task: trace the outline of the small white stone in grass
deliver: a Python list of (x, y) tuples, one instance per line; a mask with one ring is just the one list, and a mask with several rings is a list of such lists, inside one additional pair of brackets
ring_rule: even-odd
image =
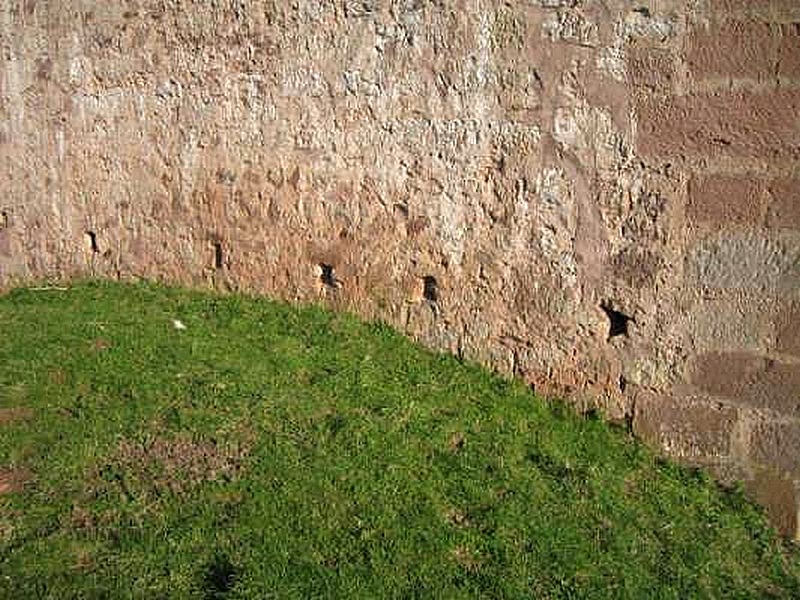
[(186, 326), (181, 321), (177, 319), (173, 319), (172, 323), (173, 323), (174, 328), (177, 330), (185, 330)]

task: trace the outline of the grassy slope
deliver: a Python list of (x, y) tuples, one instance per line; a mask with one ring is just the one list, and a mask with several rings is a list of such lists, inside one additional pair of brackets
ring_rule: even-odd
[[(532, 396), (523, 385), (507, 382), (476, 367), (424, 351), (383, 326), (361, 324), (351, 317), (238, 297), (225, 298), (146, 285), (127, 286), (81, 283), (67, 291), (16, 291), (0, 300), (0, 408), (29, 407), (33, 415), (0, 426), (0, 466), (25, 468), (34, 475), (21, 493), (0, 495), (0, 597), (51, 597), (344, 598), (753, 597), (800, 595), (800, 557), (778, 544), (758, 511), (737, 493), (722, 493), (704, 476), (660, 461), (625, 435), (594, 419), (582, 419)], [(172, 327), (175, 317), (187, 325), (184, 331)]]

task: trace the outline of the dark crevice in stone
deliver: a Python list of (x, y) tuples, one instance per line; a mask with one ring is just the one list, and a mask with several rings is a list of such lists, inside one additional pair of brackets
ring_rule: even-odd
[(340, 287), (340, 281), (336, 278), (333, 265), (323, 263), (319, 264), (320, 275), (319, 275), (321, 283), (328, 288), (335, 289)]
[(438, 302), (439, 296), (438, 283), (435, 277), (431, 276), (425, 276), (423, 279), (423, 298), (432, 303)]
[(222, 269), (224, 266), (224, 254), (221, 241), (218, 241), (213, 242), (214, 252), (214, 265), (215, 269)]
[(92, 253), (98, 253), (99, 250), (96, 233), (93, 231), (87, 231), (85, 234), (88, 248), (90, 249)]
[(607, 303), (602, 303), (601, 308), (606, 314), (609, 320), (609, 339), (619, 336), (628, 336), (629, 332), (629, 323), (635, 320), (633, 318), (621, 312), (614, 309)]

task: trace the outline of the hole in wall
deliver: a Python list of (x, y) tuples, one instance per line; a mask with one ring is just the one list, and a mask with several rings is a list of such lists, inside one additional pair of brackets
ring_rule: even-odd
[(2, 230), (8, 228), (10, 219), (9, 218), (8, 212), (4, 211), (0, 211), (0, 230)]
[(423, 279), (423, 292), (422, 297), (426, 300), (432, 303), (438, 302), (439, 296), (438, 283), (435, 277), (431, 276), (425, 276)]
[(224, 265), (224, 254), (221, 241), (218, 241), (213, 242), (214, 256), (214, 265), (215, 269), (222, 269)]
[(341, 282), (336, 277), (333, 265), (325, 263), (321, 263), (318, 265), (319, 279), (320, 283), (327, 288), (334, 289), (341, 287)]
[(98, 253), (99, 251), (96, 232), (92, 231), (86, 231), (84, 237), (85, 241), (85, 245), (88, 251), (92, 253)]
[(609, 332), (608, 339), (620, 336), (628, 336), (629, 332), (629, 324), (634, 318), (614, 309), (607, 302), (600, 305), (602, 309), (607, 315), (609, 322)]

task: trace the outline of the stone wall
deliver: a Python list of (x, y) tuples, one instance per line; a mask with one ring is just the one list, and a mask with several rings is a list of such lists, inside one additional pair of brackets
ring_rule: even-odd
[(0, 285), (84, 275), (150, 278), (191, 285), (245, 290), (294, 301), (319, 301), (394, 325), (432, 347), (444, 349), (530, 381), (538, 391), (570, 398), (579, 408), (598, 407), (611, 418), (628, 420), (640, 436), (685, 462), (711, 467), (724, 481), (744, 480), (784, 533), (797, 538), (800, 503), (800, 34), (800, 4), (793, 0), (666, 0), (651, 3), (616, 0), (212, 0), (6, 0), (0, 11)]

